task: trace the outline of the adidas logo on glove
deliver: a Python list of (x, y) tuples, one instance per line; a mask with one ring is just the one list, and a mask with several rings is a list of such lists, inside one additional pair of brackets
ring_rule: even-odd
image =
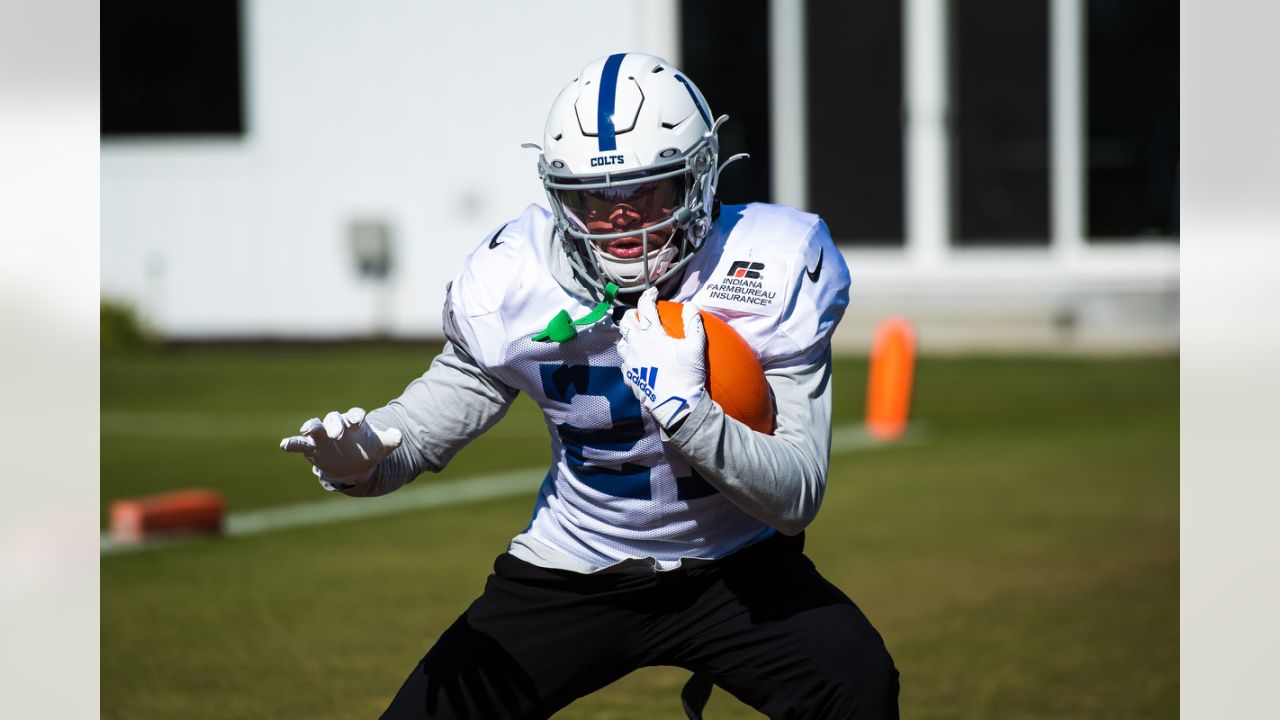
[(634, 385), (641, 389), (650, 400), (656, 402), (656, 396), (652, 388), (656, 383), (657, 367), (650, 367), (627, 370), (627, 377)]

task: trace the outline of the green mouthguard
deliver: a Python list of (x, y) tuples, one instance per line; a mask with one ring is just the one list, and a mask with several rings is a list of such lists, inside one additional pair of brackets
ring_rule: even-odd
[(582, 326), (594, 324), (603, 318), (609, 311), (619, 288), (611, 282), (605, 285), (603, 300), (599, 303), (585, 316), (577, 320), (571, 320), (567, 311), (562, 309), (552, 318), (545, 329), (533, 335), (531, 339), (536, 342), (549, 342), (564, 343), (576, 337), (578, 332), (575, 326)]

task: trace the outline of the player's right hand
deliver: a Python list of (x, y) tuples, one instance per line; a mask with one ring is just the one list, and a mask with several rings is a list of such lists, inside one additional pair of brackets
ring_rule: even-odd
[[(705, 392), (707, 339), (699, 309), (693, 303), (684, 303), (681, 309), (684, 337), (676, 338), (669, 334), (662, 324), (657, 305), (657, 288), (650, 287), (638, 298), (636, 310), (626, 312), (618, 324), (621, 338), (616, 347), (622, 361), (621, 371), (628, 387), (661, 427), (673, 433), (691, 412)], [(656, 380), (662, 378), (660, 387)]]
[(352, 408), (347, 413), (329, 412), (324, 419), (311, 418), (300, 427), (300, 435), (283, 438), (280, 444), (282, 451), (303, 454), (327, 479), (338, 482), (351, 482), (367, 474), (382, 460), (401, 444), (402, 436), (399, 429), (376, 430), (366, 420), (366, 412), (360, 408)]

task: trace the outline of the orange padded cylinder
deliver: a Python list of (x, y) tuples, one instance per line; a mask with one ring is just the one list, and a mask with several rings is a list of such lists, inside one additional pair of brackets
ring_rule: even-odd
[(113, 539), (120, 542), (139, 542), (157, 537), (190, 534), (216, 534), (222, 531), (226, 507), (225, 498), (214, 490), (192, 489), (168, 493), (114, 501), (110, 506), (110, 533)]
[(908, 424), (914, 376), (915, 348), (914, 331), (908, 322), (899, 318), (890, 318), (881, 322), (877, 328), (873, 344), (867, 394), (867, 403), (865, 424), (868, 434), (879, 440), (893, 440), (902, 436)]

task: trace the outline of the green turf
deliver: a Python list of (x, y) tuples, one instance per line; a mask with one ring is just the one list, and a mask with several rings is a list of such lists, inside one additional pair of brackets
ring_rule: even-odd
[[(296, 432), (305, 419), (354, 406), (374, 408), (397, 396), (411, 380), (424, 372), (439, 347), (394, 346), (385, 348), (332, 348), (321, 350), (291, 347), (269, 349), (213, 348), (105, 355), (102, 360), (102, 521), (105, 526), (110, 499), (158, 492), (175, 487), (203, 486), (222, 490), (233, 510), (317, 499), (318, 484), (306, 472), (306, 462), (277, 449), (280, 438)], [(549, 440), (535, 406), (522, 396), (512, 413), (524, 421), (500, 423), (449, 469), (452, 476), (526, 467), (546, 456)]]
[[(1124, 718), (1176, 716), (1178, 691), (1178, 365), (1176, 360), (924, 359), (919, 369), (916, 414), (928, 424), (925, 444), (835, 456), (824, 508), (808, 534), (808, 551), (825, 574), (853, 597), (879, 627), (902, 673), (904, 718)], [(102, 568), (102, 713), (104, 718), (350, 718), (376, 716), (421, 653), (480, 590), (494, 557), (526, 522), (539, 477), (530, 477), (529, 496), (103, 558)], [(163, 351), (103, 357), (102, 500), (194, 484), (226, 491), (234, 509), (318, 499), (322, 493), (300, 459), (277, 451), (276, 440), (307, 417), (328, 409), (380, 404), (426, 367), (432, 348), (274, 349)], [(677, 693), (686, 671), (651, 667), (573, 704), (561, 718), (642, 718), (679, 716)], [(522, 400), (492, 434), (462, 453), (441, 479), (538, 464), (546, 457), (547, 439), (536, 408)], [(862, 406), (866, 363), (849, 359), (836, 368), (836, 422), (856, 420)], [(722, 691), (713, 693), (708, 718), (759, 717)]]

